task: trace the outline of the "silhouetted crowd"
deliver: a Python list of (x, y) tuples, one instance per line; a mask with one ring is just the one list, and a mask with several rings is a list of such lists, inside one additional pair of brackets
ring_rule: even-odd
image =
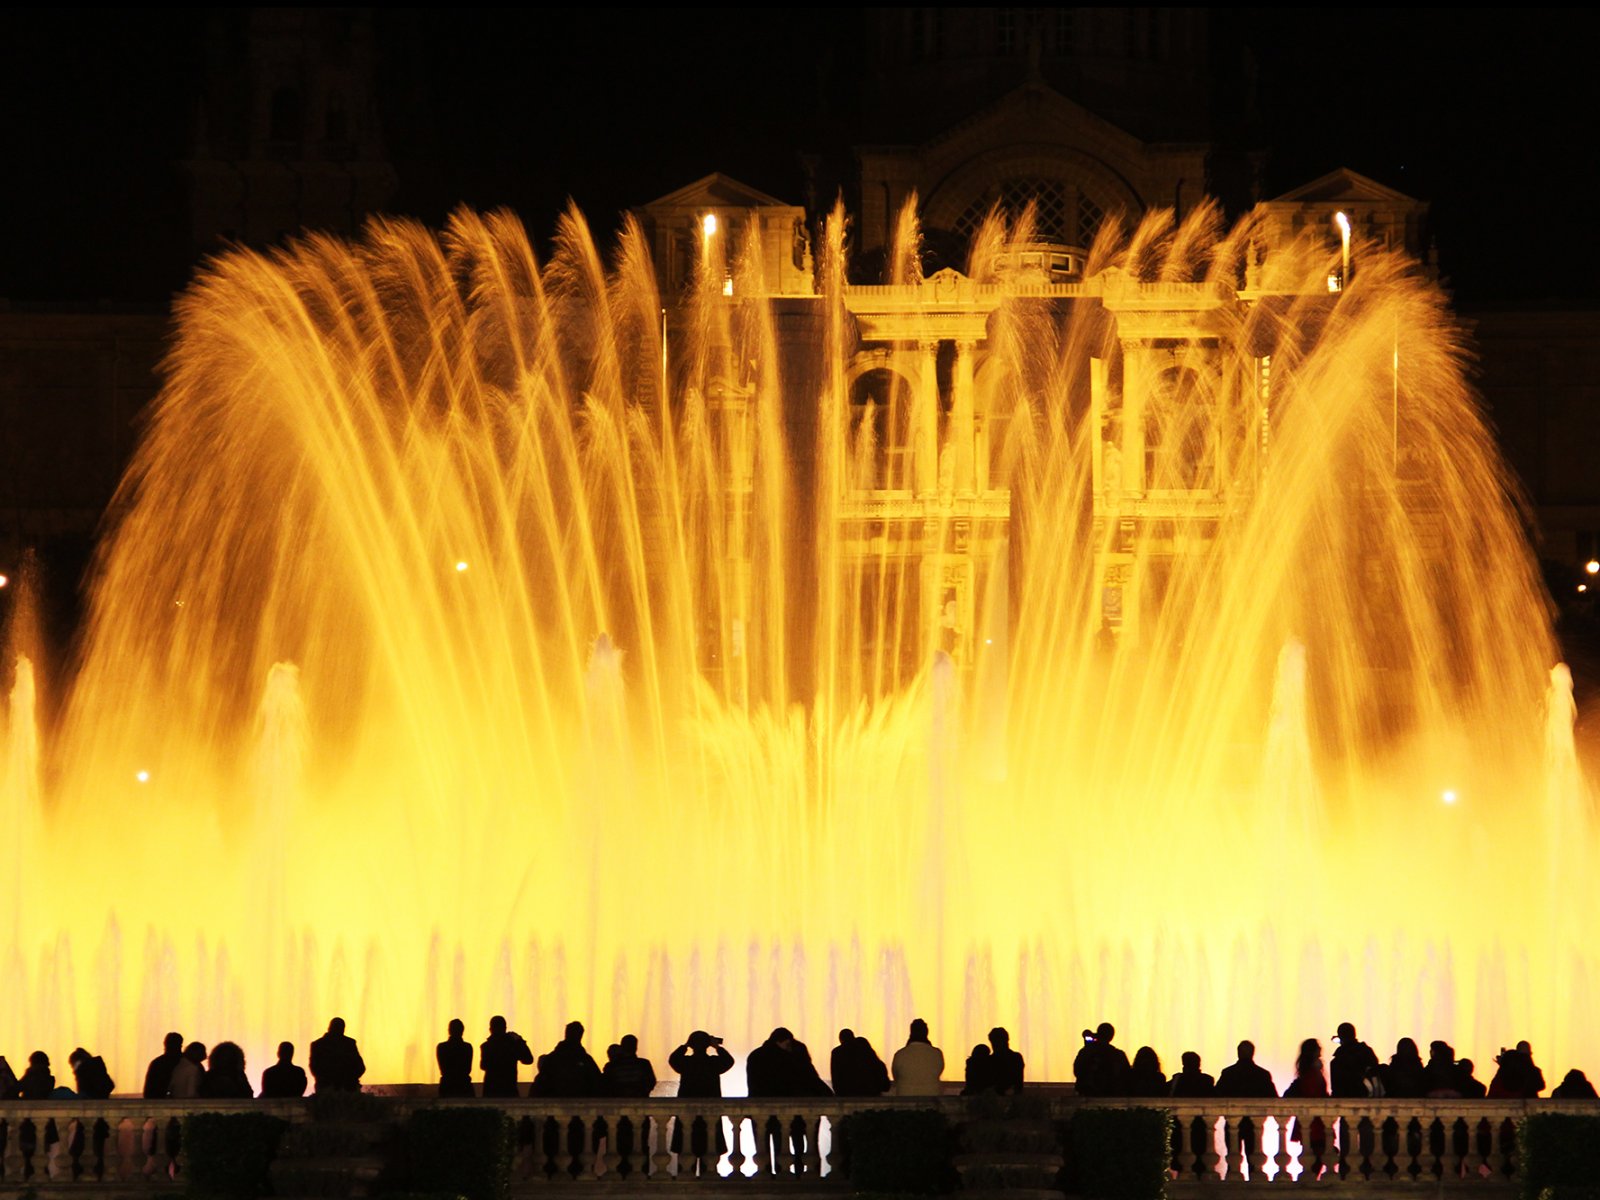
[[(1401, 1038), (1387, 1064), (1345, 1023), (1338, 1026), (1330, 1059), (1316, 1038), (1302, 1042), (1291, 1080), (1280, 1090), (1268, 1070), (1256, 1063), (1253, 1042), (1239, 1042), (1237, 1059), (1213, 1079), (1193, 1050), (1181, 1055), (1181, 1070), (1168, 1078), (1153, 1047), (1140, 1046), (1130, 1062), (1108, 1022), (1087, 1031), (1074, 1063), (1075, 1092), (1083, 1097), (1262, 1098), (1369, 1097), (1531, 1099), (1542, 1095), (1546, 1082), (1527, 1041), (1500, 1052), (1489, 1084), (1477, 1080), (1472, 1060), (1458, 1059), (1449, 1043), (1433, 1040), (1425, 1062), (1412, 1038)], [(497, 1014), (475, 1056), (462, 1021), (453, 1019), (436, 1050), (440, 1098), (514, 1098), (523, 1096), (520, 1067), (534, 1067), (528, 1098), (649, 1097), (658, 1085), (655, 1069), (631, 1033), (608, 1047), (603, 1068), (583, 1045), (584, 1025), (573, 1021), (559, 1042), (536, 1059), (527, 1041)], [(822, 1078), (806, 1045), (780, 1026), (745, 1059), (747, 1090), (751, 1098), (823, 1096), (938, 1096), (944, 1091), (944, 1053), (931, 1043), (925, 1020), (911, 1021), (906, 1042), (886, 1065), (868, 1039), (843, 1028), (829, 1058), (831, 1085)], [(144, 1075), (144, 1098), (250, 1099), (256, 1095), (246, 1075), (244, 1050), (228, 1040), (208, 1048), (172, 1032)], [(276, 1063), (262, 1074), (260, 1098), (292, 1098), (315, 1092), (359, 1091), (366, 1068), (356, 1041), (337, 1017), (310, 1046), (308, 1072), (294, 1062), (294, 1044), (280, 1043)], [(107, 1098), (116, 1088), (102, 1058), (78, 1047), (68, 1058), (75, 1086), (58, 1083), (44, 1051), (33, 1052), (21, 1077), (0, 1056), (0, 1099)], [(696, 1029), (667, 1058), (668, 1067), (679, 1076), (678, 1097), (721, 1098), (721, 1079), (737, 1062), (720, 1038)], [(998, 1026), (966, 1056), (963, 1095), (1014, 1094), (1024, 1087), (1025, 1061)], [(1600, 1099), (1582, 1071), (1573, 1069), (1550, 1094), (1551, 1099)], [(482, 1087), (473, 1081), (475, 1057)]]
[[(1201, 1057), (1193, 1051), (1181, 1055), (1182, 1070), (1168, 1078), (1154, 1049), (1141, 1046), (1130, 1063), (1125, 1052), (1114, 1044), (1115, 1029), (1108, 1023), (1083, 1031), (1084, 1045), (1074, 1061), (1076, 1094), (1096, 1097), (1259, 1098), (1372, 1097), (1530, 1099), (1539, 1097), (1547, 1084), (1526, 1040), (1496, 1056), (1496, 1070), (1488, 1086), (1476, 1078), (1473, 1060), (1456, 1057), (1452, 1046), (1441, 1040), (1431, 1041), (1429, 1058), (1425, 1063), (1413, 1038), (1401, 1038), (1387, 1064), (1359, 1037), (1349, 1022), (1337, 1026), (1332, 1057), (1325, 1060), (1320, 1040), (1308, 1039), (1301, 1043), (1292, 1078), (1280, 1092), (1270, 1073), (1256, 1062), (1253, 1042), (1240, 1041), (1236, 1059), (1215, 1078), (1201, 1070)], [(1597, 1093), (1582, 1071), (1573, 1068), (1550, 1094), (1551, 1099), (1597, 1099)]]

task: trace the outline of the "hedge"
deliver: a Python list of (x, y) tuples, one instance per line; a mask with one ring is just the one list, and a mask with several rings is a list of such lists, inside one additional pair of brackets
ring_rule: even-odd
[(461, 1196), (469, 1200), (507, 1200), (515, 1142), (513, 1122), (503, 1109), (491, 1107), (444, 1107), (414, 1111), (404, 1131), (405, 1193)]
[(874, 1109), (847, 1115), (836, 1130), (835, 1154), (842, 1152), (847, 1161), (846, 1172), (854, 1192), (905, 1195), (929, 1195), (952, 1191), (955, 1183), (953, 1163), (953, 1133), (944, 1115), (932, 1110)]
[(1524, 1118), (1517, 1128), (1517, 1149), (1522, 1197), (1526, 1200), (1539, 1200), (1546, 1190), (1558, 1190), (1563, 1198), (1573, 1189), (1595, 1190), (1596, 1169), (1600, 1166), (1600, 1117), (1560, 1113), (1538, 1113)]
[(194, 1113), (183, 1119), (181, 1161), (189, 1196), (247, 1198), (271, 1194), (268, 1171), (288, 1123), (282, 1119), (265, 1113)]
[(1170, 1137), (1173, 1117), (1165, 1110), (1150, 1108), (1110, 1108), (1089, 1107), (1078, 1109), (1070, 1119), (1067, 1137), (1068, 1150), (1067, 1191), (1091, 1200), (1161, 1200), (1165, 1196), (1171, 1152)]

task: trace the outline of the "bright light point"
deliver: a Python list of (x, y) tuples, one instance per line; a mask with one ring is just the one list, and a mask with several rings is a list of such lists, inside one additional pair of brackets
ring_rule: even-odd
[(993, 645), (993, 639), (991, 638), (985, 638), (985, 645)]
[(1600, 574), (1600, 560), (1591, 559), (1585, 565), (1585, 572), (1591, 575)]
[(718, 221), (715, 213), (707, 213), (704, 217), (702, 223), (702, 229), (705, 236), (710, 237), (716, 234), (718, 227)]
[(725, 278), (722, 290), (723, 295), (729, 297), (733, 296), (734, 292), (734, 284), (731, 276)]
[(1456, 804), (1457, 799), (1457, 793), (1453, 790), (1445, 790), (1441, 795), (1442, 802), (1448, 805)]
[(1338, 272), (1330, 272), (1327, 278), (1327, 285), (1329, 293), (1339, 293), (1343, 287)]
[(1351, 227), (1347, 214), (1342, 211), (1339, 211), (1334, 214), (1333, 220), (1340, 230), (1342, 237), (1349, 239)]
[(9, 576), (0, 573), (0, 588), (5, 588), (9, 583)]
[(1588, 589), (1588, 584), (1579, 583), (1576, 589), (1578, 593), (1586, 593)]
[(458, 572), (464, 572), (468, 570), (468, 564), (465, 560), (456, 561), (454, 569)]
[(138, 782), (142, 784), (148, 782), (150, 778), (150, 773), (146, 770), (141, 770), (137, 772), (135, 777)]
[(176, 599), (174, 602), (175, 607), (179, 608), (183, 608), (185, 605), (185, 601), (181, 599)]

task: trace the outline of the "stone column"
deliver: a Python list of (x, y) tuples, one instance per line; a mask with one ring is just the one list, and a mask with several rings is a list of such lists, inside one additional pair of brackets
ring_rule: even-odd
[(914, 490), (920, 496), (935, 493), (938, 483), (938, 389), (937, 368), (938, 340), (926, 340), (919, 343), (919, 372), (910, 425), (912, 438)]
[(953, 490), (959, 494), (972, 493), (976, 487), (975, 459), (974, 455), (975, 439), (973, 364), (975, 341), (969, 338), (957, 340), (952, 387), (952, 403), (950, 429), (951, 451), (953, 458)]

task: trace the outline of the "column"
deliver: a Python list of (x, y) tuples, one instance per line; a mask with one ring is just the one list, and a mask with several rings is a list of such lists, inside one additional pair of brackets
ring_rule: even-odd
[(919, 342), (919, 370), (910, 423), (913, 446), (913, 473), (915, 493), (920, 496), (932, 494), (938, 487), (938, 399), (937, 356), (939, 343), (934, 339)]
[(954, 457), (954, 491), (958, 494), (972, 493), (976, 487), (975, 456), (974, 384), (973, 380), (975, 339), (957, 339), (952, 388), (952, 404), (950, 430), (951, 452)]

